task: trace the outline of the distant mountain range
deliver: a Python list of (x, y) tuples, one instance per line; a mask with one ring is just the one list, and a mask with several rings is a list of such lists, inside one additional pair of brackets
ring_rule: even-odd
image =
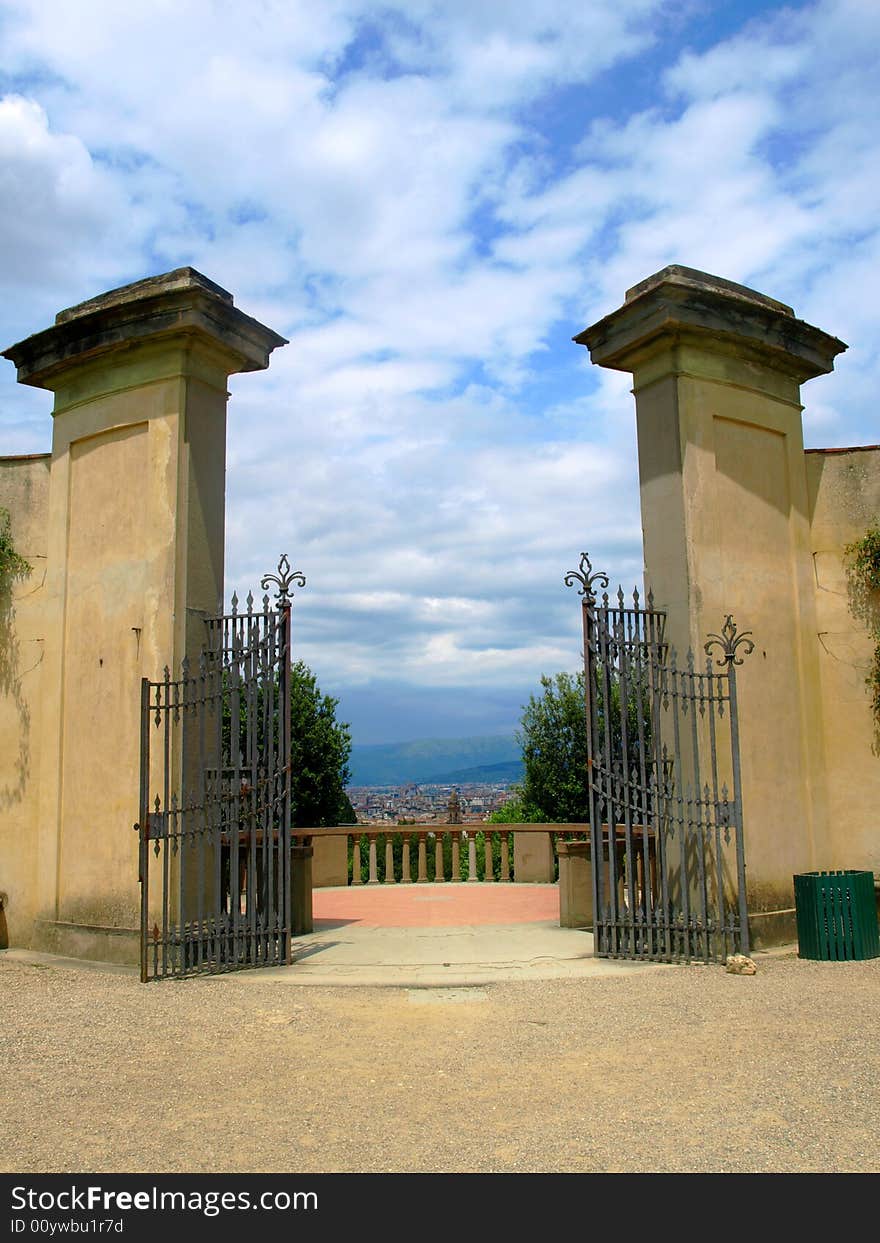
[(518, 780), (522, 774), (520, 749), (513, 735), (489, 735), (454, 739), (429, 739), (393, 744), (353, 745), (350, 763), (352, 785), (443, 784)]
[(510, 761), (478, 766), (435, 775), (431, 778), (425, 780), (422, 784), (436, 784), (440, 785), (457, 784), (490, 784), (502, 782), (509, 783), (518, 783), (522, 781), (524, 774), (522, 759)]

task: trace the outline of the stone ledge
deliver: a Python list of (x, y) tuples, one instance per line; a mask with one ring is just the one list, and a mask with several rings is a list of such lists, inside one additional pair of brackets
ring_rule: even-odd
[(796, 913), (795, 907), (773, 911), (757, 912), (749, 911), (748, 916), (750, 942), (752, 949), (762, 950), (774, 947), (796, 945), (798, 944)]
[(19, 383), (53, 389), (67, 368), (131, 346), (177, 336), (200, 339), (225, 354), (229, 373), (266, 369), (272, 349), (287, 343), (286, 339), (234, 307), (232, 295), (192, 268), (180, 268), (166, 274), (135, 282), (78, 304), (59, 313), (54, 325), (2, 351), (2, 356), (15, 363)]
[(661, 350), (680, 343), (706, 344), (767, 365), (801, 381), (832, 371), (834, 357), (848, 347), (842, 341), (795, 317), (790, 307), (744, 286), (679, 265), (672, 265), (630, 288), (621, 307), (572, 338), (589, 349), (593, 364), (632, 372)]
[(140, 933), (137, 929), (78, 924), (65, 921), (38, 920), (34, 924), (32, 949), (75, 959), (83, 959), (125, 965), (140, 964)]

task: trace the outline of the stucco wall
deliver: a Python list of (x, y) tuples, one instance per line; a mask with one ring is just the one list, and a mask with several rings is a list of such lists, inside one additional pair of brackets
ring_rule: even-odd
[(868, 868), (880, 879), (880, 753), (871, 715), (869, 693), (865, 683), (873, 646), (864, 622), (853, 614), (843, 553), (844, 546), (862, 536), (868, 527), (880, 524), (880, 447), (837, 450), (810, 450), (805, 453), (816, 589), (818, 649), (830, 825), (830, 858), (818, 861), (821, 867)]
[(45, 630), (44, 615), (50, 454), (0, 458), (0, 505), (10, 511), (14, 547), (33, 566), (29, 578), (12, 583), (11, 590), (0, 592), (0, 891), (3, 895), (0, 917), (0, 943), (30, 945), (36, 899), (37, 826), (39, 774), (40, 691)]
[[(41, 780), (36, 943), (49, 950), (118, 961), (136, 961), (140, 910), (137, 837), (131, 828), (138, 816), (141, 677), (160, 678), (165, 665), (176, 671), (188, 649), (195, 656), (203, 639), (202, 611), (213, 611), (222, 589), (223, 518), (226, 373), (208, 352), (172, 341), (146, 345), (79, 366), (54, 392), (52, 480), (49, 511), (50, 565), (47, 588), (44, 721), (41, 732), (43, 755), (59, 757)], [(175, 782), (180, 756), (170, 756)]]

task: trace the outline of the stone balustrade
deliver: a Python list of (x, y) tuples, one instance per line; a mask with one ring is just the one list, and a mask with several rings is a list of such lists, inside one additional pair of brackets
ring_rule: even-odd
[[(509, 825), (411, 824), (407, 825), (359, 825), (293, 829), (292, 926), (294, 936), (312, 931), (312, 860), (317, 848), (334, 847), (336, 878), (328, 883), (358, 885), (438, 883), (527, 883), (536, 879), (529, 867), (536, 854), (527, 848), (530, 841), (539, 845), (558, 866), (561, 927), (591, 927), (593, 918), (590, 873), (593, 849), (589, 826), (582, 823)], [(606, 893), (615, 886), (622, 909), (626, 901), (622, 847), (627, 830), (624, 825), (616, 825), (614, 832), (620, 846), (612, 869), (608, 826), (603, 823), (601, 855)], [(635, 892), (640, 895), (646, 883), (657, 890), (653, 846), (649, 844), (649, 856), (636, 858)], [(517, 875), (517, 862), (525, 863), (526, 878)], [(549, 883), (555, 879), (555, 871), (538, 879)], [(631, 826), (632, 831), (641, 831), (641, 826)]]
[[(346, 840), (347, 874), (345, 881), (338, 862), (336, 883), (365, 884), (435, 883), (456, 882), (479, 883), (506, 883), (536, 879), (528, 867), (529, 853), (520, 846), (523, 840), (541, 844), (552, 860), (556, 836), (582, 837), (586, 830), (583, 824), (524, 824), (511, 825), (424, 823), (408, 825), (356, 825), (294, 830), (295, 837), (316, 846), (328, 839), (335, 839), (337, 853), (342, 851), (342, 839)], [(547, 875), (540, 878), (551, 882), (555, 876)]]

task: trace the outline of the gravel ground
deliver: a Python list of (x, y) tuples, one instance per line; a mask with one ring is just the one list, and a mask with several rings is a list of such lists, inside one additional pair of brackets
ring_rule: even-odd
[(324, 988), (228, 977), (142, 985), (129, 975), (18, 963), (0, 956), (1, 1167), (5, 1172), (636, 1171), (880, 1171), (880, 1097), (877, 1030), (880, 960), (843, 965), (764, 957), (756, 977), (731, 976), (718, 967), (686, 967), (575, 981), (539, 981), (434, 990)]

